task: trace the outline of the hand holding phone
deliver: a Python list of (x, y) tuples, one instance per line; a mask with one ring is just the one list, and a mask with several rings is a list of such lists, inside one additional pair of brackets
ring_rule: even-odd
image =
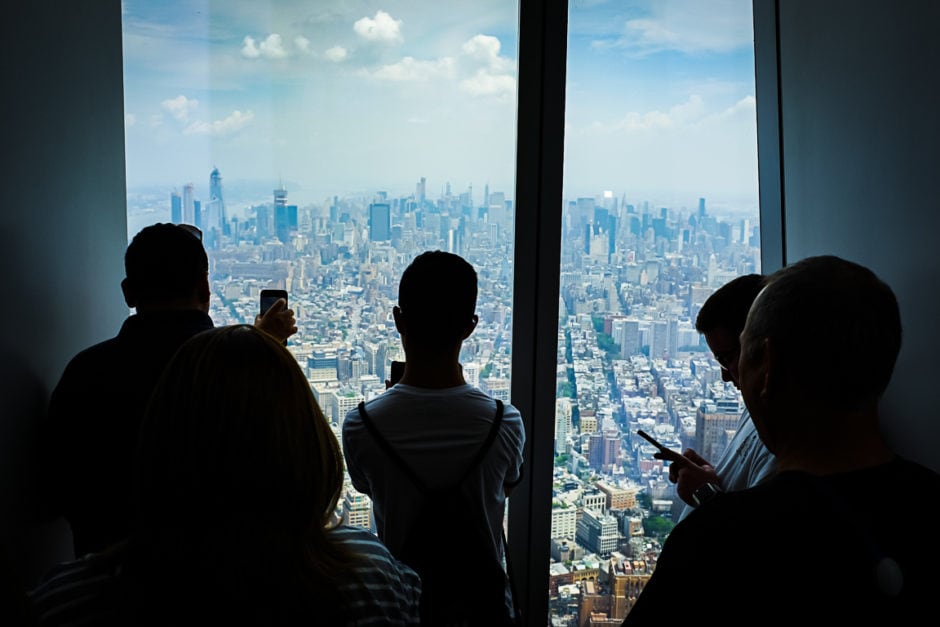
[[(283, 344), (287, 345), (287, 338), (297, 332), (296, 321), (294, 317), (294, 312), (287, 307), (288, 294), (286, 290), (274, 289), (263, 289), (260, 294), (260, 312), (255, 319), (255, 325), (281, 340)], [(280, 310), (269, 311), (280, 299), (284, 299), (284, 305)]]
[(262, 289), (260, 295), (260, 310), (259, 315), (263, 316), (270, 307), (279, 299), (283, 298), (286, 302), (288, 298), (288, 294), (286, 290), (276, 289)]
[(645, 439), (660, 451), (656, 455), (657, 458), (666, 460), (672, 462), (681, 462), (687, 459), (678, 452), (670, 449), (642, 430), (637, 430), (637, 434)]

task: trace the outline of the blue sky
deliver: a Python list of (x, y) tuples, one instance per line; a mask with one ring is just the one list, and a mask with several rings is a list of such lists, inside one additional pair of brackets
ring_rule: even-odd
[[(218, 166), (228, 187), (251, 181), (267, 194), (282, 179), (295, 203), (321, 202), (331, 196), (387, 190), (391, 195), (410, 194), (420, 176), (427, 177), (429, 194), (436, 194), (449, 182), (456, 193), (472, 185), (478, 201), (485, 184), (513, 198), (516, 102), (517, 5), (505, 0), (298, 1), (220, 0), (151, 2), (124, 0), (125, 104), (129, 187), (195, 183), (197, 196), (206, 191), (209, 171)], [(612, 190), (615, 195), (692, 204), (699, 195), (756, 204), (757, 180), (750, 0), (570, 0), (565, 193), (572, 198)]]

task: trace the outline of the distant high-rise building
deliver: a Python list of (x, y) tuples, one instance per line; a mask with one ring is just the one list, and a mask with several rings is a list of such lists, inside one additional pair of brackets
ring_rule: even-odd
[(345, 525), (360, 527), (366, 529), (372, 529), (372, 506), (371, 501), (367, 496), (360, 493), (354, 489), (351, 485), (347, 485), (345, 489), (345, 493), (343, 501), (343, 521)]
[(180, 224), (182, 221), (182, 198), (180, 194), (174, 190), (171, 194), (170, 199), (171, 208), (170, 215), (170, 221), (175, 224)]
[(721, 399), (719, 402), (708, 401), (701, 404), (696, 413), (696, 422), (695, 443), (693, 447), (703, 457), (710, 460), (718, 459), (733, 436), (740, 416), (740, 409), (736, 399)]
[(227, 225), (227, 219), (222, 189), (222, 178), (218, 168), (214, 168), (210, 174), (209, 189), (209, 199), (205, 206), (204, 227), (205, 231), (217, 230), (222, 235)]
[(369, 237), (370, 241), (389, 241), (391, 238), (391, 217), (390, 205), (387, 203), (373, 203), (369, 205)]
[(196, 225), (195, 216), (195, 208), (194, 187), (193, 183), (188, 183), (183, 187), (182, 204), (182, 215), (181, 222), (187, 224)]
[(604, 472), (610, 472), (613, 466), (618, 460), (620, 448), (620, 440), (619, 433), (615, 431), (596, 431), (590, 435), (589, 444), (589, 462), (592, 468)]
[(551, 515), (550, 538), (574, 538), (576, 534), (577, 516), (577, 508), (573, 506), (562, 503), (554, 503), (552, 509)]
[(586, 508), (577, 524), (577, 542), (587, 549), (603, 557), (607, 557), (617, 548), (620, 537), (617, 527), (617, 519), (609, 514), (603, 514)]
[(555, 423), (555, 454), (558, 455), (565, 453), (567, 449), (567, 442), (572, 429), (572, 403), (570, 398), (566, 397), (556, 398)]
[(274, 190), (274, 210), (275, 232), (276, 237), (283, 243), (287, 243), (289, 239), (289, 219), (287, 201), (287, 192), (282, 183), (278, 188)]
[(418, 206), (422, 206), (425, 202), (426, 198), (426, 178), (422, 176), (416, 186), (415, 200)]

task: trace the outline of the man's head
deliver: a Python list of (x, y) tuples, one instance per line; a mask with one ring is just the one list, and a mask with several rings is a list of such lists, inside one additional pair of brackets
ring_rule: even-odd
[(867, 268), (834, 256), (817, 256), (801, 260), (774, 273), (752, 306), (741, 339), (740, 373), (742, 395), (756, 422), (786, 422), (793, 428), (808, 434), (825, 428), (815, 416), (843, 416), (860, 412), (873, 413), (891, 378), (901, 343), (902, 331), (898, 304), (892, 289)]
[(143, 228), (133, 239), (125, 252), (125, 268), (126, 278), (121, 282), (127, 306), (136, 308), (138, 312), (162, 309), (199, 309), (208, 312), (209, 300), (208, 271), (208, 258), (201, 241), (201, 233), (194, 226), (159, 223)]
[(393, 310), (398, 328), (411, 346), (452, 348), (468, 336), (475, 327), (477, 320), (475, 313), (477, 293), (477, 275), (472, 265), (457, 255), (439, 250), (425, 252), (417, 256), (402, 274), (399, 286), (398, 306)]
[(731, 280), (718, 289), (706, 300), (698, 314), (695, 322), (696, 330), (703, 335), (716, 360), (721, 367), (722, 379), (738, 386), (738, 359), (740, 351), (739, 336), (744, 327), (749, 309), (754, 300), (765, 284), (766, 277), (759, 274), (748, 274)]

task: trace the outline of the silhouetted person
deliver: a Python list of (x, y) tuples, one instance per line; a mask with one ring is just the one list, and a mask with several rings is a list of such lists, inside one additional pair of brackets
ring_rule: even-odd
[[(913, 520), (906, 506), (933, 502), (940, 494), (940, 474), (896, 454), (887, 444), (879, 428), (879, 402), (889, 382), (901, 344), (901, 320), (893, 290), (868, 269), (834, 256), (806, 258), (773, 274), (751, 308), (741, 339), (739, 386), (760, 438), (777, 459), (778, 473), (757, 487), (717, 495), (676, 526), (667, 539), (652, 575), (623, 624), (628, 625), (698, 623), (706, 612), (725, 625), (801, 623), (887, 625), (915, 624), (930, 615), (935, 605), (940, 536)], [(723, 601), (706, 579), (735, 595)]]
[[(417, 256), (401, 275), (398, 302), (392, 311), (406, 357), (402, 380), (363, 405), (376, 429), (427, 487), (436, 488), (453, 485), (485, 441), (495, 418), (496, 400), (465, 381), (459, 359), (462, 343), (476, 328), (477, 275), (472, 266), (459, 256), (441, 251), (428, 251)], [(345, 416), (342, 434), (347, 467), (354, 488), (372, 498), (377, 534), (396, 556), (400, 554), (424, 500), (421, 493), (400, 469), (393, 464), (365, 426), (357, 408)], [(519, 410), (505, 402), (502, 423), (486, 456), (461, 486), (485, 515), (487, 546), (476, 550), (456, 536), (449, 545), (434, 548), (440, 555), (440, 567), (431, 584), (446, 584), (449, 570), (459, 569), (468, 551), (482, 550), (501, 562), (503, 555), (502, 530), (507, 490), (521, 478), (525, 432)], [(485, 582), (480, 582), (476, 590), (451, 587), (448, 619), (458, 621), (480, 601), (477, 595)], [(499, 571), (508, 613), (512, 603), (508, 579)]]
[[(683, 450), (684, 460), (671, 463), (669, 469), (669, 479), (676, 484), (677, 495), (686, 503), (678, 520), (683, 519), (699, 504), (724, 491), (734, 491), (757, 485), (775, 472), (775, 459), (759, 438), (746, 406), (735, 428), (735, 433), (714, 465), (690, 448)], [(740, 352), (739, 336), (744, 327), (750, 306), (765, 284), (765, 276), (758, 274), (748, 274), (733, 279), (716, 290), (705, 302), (696, 317), (696, 330), (703, 335), (721, 369), (722, 381), (733, 383), (739, 389), (738, 359)], [(662, 459), (662, 453), (655, 453), (655, 457)]]
[(315, 399), (304, 373), (280, 340), (251, 325), (236, 325), (200, 332), (185, 343), (171, 361), (156, 388), (142, 425), (135, 477), (136, 526), (128, 541), (52, 570), (32, 594), (42, 627), (70, 624), (107, 625), (244, 625), (249, 626), (326, 625), (417, 625), (421, 583), (415, 572), (392, 557), (387, 548), (368, 530), (337, 525), (336, 510), (345, 479), (339, 443)]
[[(178, 347), (193, 334), (214, 327), (208, 314), (210, 299), (208, 261), (199, 230), (192, 226), (161, 223), (143, 228), (132, 240), (125, 253), (125, 277), (121, 284), (125, 302), (137, 311), (126, 319), (117, 336), (79, 352), (68, 364), (50, 398), (47, 419), (41, 429), (41, 451), (43, 470), (43, 507), (48, 518), (63, 516), (71, 526), (75, 556), (101, 550), (128, 534), (131, 514), (129, 497), (132, 463), (141, 417), (157, 379)], [(282, 301), (257, 324), (283, 339), (296, 332), (293, 314)]]

